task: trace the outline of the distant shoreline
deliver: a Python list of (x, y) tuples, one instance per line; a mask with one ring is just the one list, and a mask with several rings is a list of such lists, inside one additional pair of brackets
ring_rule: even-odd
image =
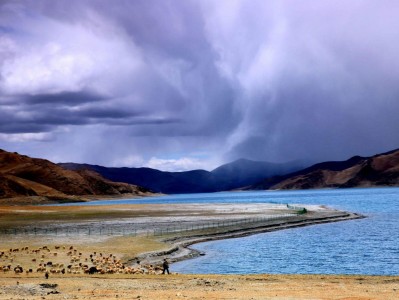
[(38, 205), (65, 204), (63, 203), (72, 205), (75, 203), (80, 203), (96, 201), (107, 200), (112, 200), (135, 199), (141, 199), (145, 198), (152, 197), (164, 196), (166, 194), (156, 193), (145, 193), (141, 194), (133, 194), (111, 195), (94, 195), (72, 196), (68, 195), (64, 197), (58, 197), (32, 196), (24, 196), (8, 198), (0, 198), (0, 206), (17, 206)]

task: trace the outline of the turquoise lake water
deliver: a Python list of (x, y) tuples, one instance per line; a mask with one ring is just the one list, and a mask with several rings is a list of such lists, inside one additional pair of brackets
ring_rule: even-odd
[(363, 214), (368, 217), (363, 219), (298, 228), (254, 235), (248, 237), (201, 243), (192, 247), (206, 253), (205, 256), (173, 264), (170, 270), (182, 273), (194, 273), (251, 274), (264, 273), (287, 274), (357, 274), (380, 275), (399, 275), (399, 188), (371, 188), (363, 189), (314, 190), (296, 191), (223, 192), (225, 193), (172, 195), (147, 199), (133, 200), (91, 201), (90, 205), (137, 203), (268, 203), (309, 204), (318, 204), (349, 211)]

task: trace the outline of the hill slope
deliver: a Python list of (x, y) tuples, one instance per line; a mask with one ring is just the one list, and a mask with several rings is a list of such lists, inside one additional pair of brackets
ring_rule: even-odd
[(67, 170), (47, 160), (33, 158), (15, 153), (11, 153), (0, 149), (0, 198), (8, 198), (24, 196), (39, 196), (46, 197), (50, 199), (67, 199), (71, 196), (100, 195), (143, 194), (149, 191), (139, 187), (125, 183), (118, 183), (105, 179), (100, 175), (92, 171), (85, 170), (77, 171)]
[(245, 189), (304, 189), (327, 188), (371, 187), (374, 186), (399, 186), (399, 149), (370, 157), (364, 157), (356, 156), (346, 161), (328, 162), (317, 164), (303, 170), (280, 177), (269, 178)]

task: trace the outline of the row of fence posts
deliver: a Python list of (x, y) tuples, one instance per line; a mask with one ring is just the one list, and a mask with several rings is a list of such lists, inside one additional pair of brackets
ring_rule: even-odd
[(152, 235), (156, 236), (160, 236), (165, 235), (172, 233), (180, 232), (199, 231), (207, 229), (214, 229), (226, 227), (233, 227), (237, 225), (252, 224), (260, 223), (262, 222), (280, 219), (290, 217), (297, 216), (297, 213), (293, 213), (291, 214), (287, 214), (263, 217), (249, 218), (234, 220), (228, 220), (212, 222), (204, 223), (196, 225), (176, 226), (167, 226), (166, 228), (162, 228), (154, 230)]
[(7, 235), (54, 235), (58, 236), (62, 235), (65, 236), (88, 235), (130, 235), (135, 236), (138, 234), (136, 229), (121, 228), (111, 227), (72, 227), (68, 226), (70, 227), (60, 228), (55, 227), (53, 228), (36, 227), (30, 228), (6, 228), (0, 229), (0, 234)]
[(146, 230), (140, 231), (136, 229), (131, 229), (124, 227), (119, 228), (110, 226), (108, 227), (66, 227), (62, 228), (58, 227), (50, 228), (35, 227), (31, 228), (6, 228), (0, 229), (0, 234), (7, 235), (62, 235), (66, 236), (83, 235), (95, 235), (124, 236), (126, 235), (135, 236), (141, 233), (148, 236), (160, 236), (179, 232), (183, 233), (184, 232), (197, 231), (215, 228), (232, 227), (237, 225), (252, 224), (284, 218), (296, 216), (307, 212), (306, 208), (287, 205), (287, 208), (293, 210), (293, 213), (284, 214), (261, 217), (232, 220), (222, 220), (194, 225), (195, 224), (178, 225), (168, 226), (165, 228)]

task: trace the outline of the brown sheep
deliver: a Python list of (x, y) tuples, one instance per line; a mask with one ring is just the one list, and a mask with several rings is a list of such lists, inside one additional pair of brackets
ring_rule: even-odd
[(39, 266), (36, 271), (39, 273), (40, 272), (45, 272), (46, 270), (47, 269), (43, 266)]

